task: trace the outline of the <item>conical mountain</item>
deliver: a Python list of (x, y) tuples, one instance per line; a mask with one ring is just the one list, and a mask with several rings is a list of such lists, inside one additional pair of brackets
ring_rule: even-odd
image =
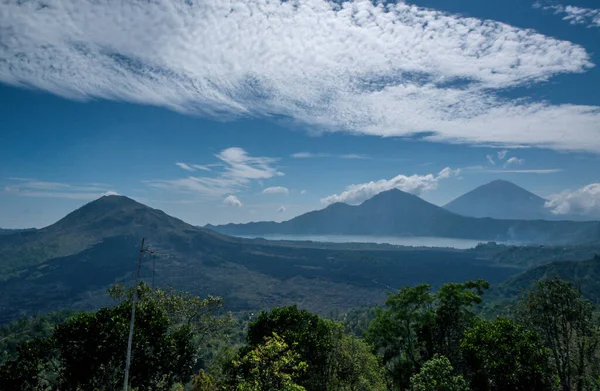
[(444, 206), (445, 209), (460, 215), (474, 217), (489, 217), (499, 219), (515, 219), (524, 220), (547, 219), (552, 218), (551, 214), (544, 206), (546, 200), (509, 181), (503, 180), (496, 180), (479, 187), (455, 199)]
[(193, 234), (195, 238), (194, 243), (198, 244), (200, 240), (209, 242), (215, 239), (217, 234), (190, 225), (159, 210), (151, 208), (124, 196), (111, 195), (102, 197), (85, 205), (69, 214), (57, 222), (44, 228), (32, 231), (24, 231), (8, 235), (0, 235), (0, 276), (10, 274), (21, 268), (37, 264), (51, 258), (68, 256), (84, 250), (110, 237), (127, 236), (136, 240), (146, 237), (156, 245), (169, 247), (174, 240), (181, 241)]

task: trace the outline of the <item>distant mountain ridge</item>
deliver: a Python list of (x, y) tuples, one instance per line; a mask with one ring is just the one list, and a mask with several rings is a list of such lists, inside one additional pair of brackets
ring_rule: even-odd
[(445, 205), (443, 208), (460, 215), (472, 217), (489, 217), (497, 219), (518, 219), (516, 220), (556, 219), (548, 209), (544, 207), (546, 200), (538, 196), (511, 182), (503, 180), (496, 180), (479, 187), (459, 197)]
[[(305, 247), (297, 243), (280, 244), (261, 240), (250, 240), (230, 237), (208, 230), (192, 226), (159, 210), (154, 209), (123, 196), (106, 196), (87, 204), (50, 226), (38, 230), (0, 235), (0, 324), (24, 315), (68, 308), (88, 310), (111, 304), (105, 290), (115, 282), (133, 283), (141, 237), (155, 250), (156, 259), (146, 259), (142, 266), (142, 277), (148, 282), (163, 287), (169, 286), (201, 296), (216, 295), (225, 299), (228, 310), (257, 310), (295, 303), (310, 310), (323, 313), (382, 302), (389, 287), (424, 282), (437, 286), (447, 281), (459, 281), (483, 277), (498, 282), (515, 273), (515, 269), (480, 262), (478, 254), (450, 249), (433, 249), (427, 250), (390, 248), (373, 250)], [(346, 209), (345, 205), (336, 205), (331, 210)]]
[(341, 203), (335, 203), (323, 209), (306, 213), (284, 222), (259, 222), (243, 224), (231, 224), (205, 227), (227, 235), (255, 235), (278, 234), (309, 235), (333, 235), (430, 236), (471, 239), (486, 241), (518, 241), (544, 244), (600, 242), (600, 222), (502, 220), (489, 218), (476, 218), (459, 215), (425, 201), (417, 196), (403, 192), (397, 189), (392, 189), (378, 194), (359, 205), (353, 206)]

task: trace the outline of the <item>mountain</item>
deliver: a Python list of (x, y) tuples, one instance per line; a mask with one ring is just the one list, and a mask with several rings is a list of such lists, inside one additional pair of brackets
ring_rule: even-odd
[(334, 235), (411, 236), (430, 236), (472, 239), (486, 241), (513, 241), (551, 244), (600, 242), (600, 222), (543, 221), (505, 220), (462, 216), (427, 202), (416, 196), (394, 189), (377, 194), (359, 205), (353, 206), (341, 203), (335, 203), (323, 209), (307, 213), (281, 223), (269, 222), (261, 222), (242, 224), (231, 224), (209, 227), (214, 230), (227, 235), (264, 235), (269, 234), (318, 235)]
[[(432, 249), (392, 248), (388, 246), (372, 246), (368, 249), (337, 245), (330, 247), (313, 243), (274, 242), (234, 238), (196, 227), (123, 196), (106, 196), (94, 201), (71, 213), (53, 225), (34, 231), (0, 235), (0, 324), (28, 314), (48, 312), (68, 308), (82, 310), (94, 309), (110, 303), (105, 290), (115, 282), (133, 283), (141, 237), (155, 250), (155, 256), (144, 260), (141, 271), (142, 276), (148, 283), (163, 287), (169, 286), (201, 296), (214, 295), (225, 297), (227, 309), (234, 311), (254, 310), (295, 303), (304, 308), (320, 313), (382, 303), (386, 291), (409, 284), (430, 283), (435, 287), (449, 281), (461, 281), (482, 277), (494, 282), (502, 281), (522, 269), (484, 262), (480, 253), (448, 249)], [(346, 210), (348, 205), (338, 204), (329, 209), (335, 215), (337, 209)], [(378, 206), (374, 203), (368, 213), (377, 213)]]
[(491, 318), (497, 315), (508, 315), (512, 309), (523, 293), (535, 286), (535, 282), (543, 279), (556, 277), (570, 282), (581, 291), (582, 296), (600, 306), (600, 255), (596, 254), (592, 259), (575, 261), (567, 260), (548, 262), (519, 273), (503, 282), (494, 286), (486, 293), (484, 303), (482, 307), (482, 313)]
[(518, 186), (511, 182), (503, 180), (496, 180), (481, 186), (459, 197), (445, 205), (444, 209), (461, 215), (473, 217), (489, 217), (499, 219), (520, 219), (525, 220), (548, 219), (553, 218), (552, 214), (544, 206), (546, 200)]
[(8, 229), (0, 228), (0, 235), (11, 234), (24, 231), (31, 231), (35, 230), (35, 228), (17, 229)]

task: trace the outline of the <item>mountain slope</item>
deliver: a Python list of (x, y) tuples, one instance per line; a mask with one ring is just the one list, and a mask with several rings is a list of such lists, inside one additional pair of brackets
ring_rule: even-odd
[(535, 286), (535, 282), (542, 279), (556, 277), (570, 282), (581, 291), (582, 296), (595, 303), (600, 305), (600, 255), (595, 255), (592, 259), (576, 261), (556, 261), (550, 262), (534, 267), (514, 276), (499, 284), (492, 287), (486, 296), (482, 310), (486, 314), (492, 317), (498, 314), (504, 314), (508, 313), (523, 293)]
[(11, 276), (20, 269), (37, 264), (52, 258), (67, 256), (84, 250), (108, 237), (123, 235), (146, 236), (152, 237), (155, 242), (160, 245), (168, 243), (173, 235), (185, 235), (190, 232), (208, 239), (216, 237), (216, 233), (195, 228), (178, 219), (168, 216), (162, 211), (150, 208), (126, 197), (120, 196), (104, 196), (79, 208), (54, 224), (41, 229), (30, 231), (20, 231), (14, 234), (0, 235), (0, 280)]
[(448, 281), (459, 281), (483, 277), (497, 283), (520, 270), (481, 262), (479, 254), (449, 249), (403, 249), (351, 250), (335, 248), (317, 248), (296, 243), (277, 244), (268, 241), (233, 238), (195, 227), (125, 197), (111, 196), (102, 198), (84, 206), (53, 225), (34, 232), (0, 236), (0, 269), (9, 271), (0, 278), (0, 324), (22, 315), (68, 308), (93, 309), (109, 303), (105, 290), (115, 282), (133, 283), (140, 242), (143, 235), (155, 251), (156, 259), (145, 259), (142, 268), (142, 277), (148, 282), (163, 287), (169, 286), (203, 296), (211, 294), (224, 297), (229, 310), (255, 310), (294, 303), (320, 313), (379, 303), (384, 299), (386, 291), (406, 285), (426, 282), (436, 286)]
[(546, 200), (510, 182), (503, 180), (496, 180), (481, 186), (459, 197), (445, 205), (444, 209), (448, 210), (457, 214), (473, 217), (489, 217), (499, 219), (520, 219), (524, 220), (549, 219), (553, 217), (544, 206)]
[(540, 243), (579, 243), (600, 241), (600, 222), (538, 221), (514, 220), (503, 220), (487, 218), (476, 218), (459, 215), (427, 202), (416, 196), (394, 189), (379, 194), (357, 206), (335, 203), (321, 210), (310, 212), (281, 223), (267, 222), (210, 226), (210, 228), (224, 234), (234, 235), (290, 234), (299, 235), (306, 234), (317, 235), (321, 234), (360, 235), (418, 236), (431, 236), (473, 239), (485, 241), (516, 241)]

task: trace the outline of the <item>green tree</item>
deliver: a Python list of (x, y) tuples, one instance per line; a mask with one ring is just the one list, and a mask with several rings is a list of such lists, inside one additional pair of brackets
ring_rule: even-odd
[(520, 310), (520, 315), (524, 322), (537, 331), (541, 336), (545, 346), (550, 349), (550, 357), (559, 377), (562, 390), (567, 391), (573, 390), (582, 391), (597, 381), (598, 373), (591, 372), (598, 367), (599, 324), (595, 314), (595, 306), (590, 302), (582, 298), (580, 292), (572, 287), (570, 283), (555, 278), (538, 281), (535, 286), (525, 297), (521, 303)]
[(429, 354), (437, 353), (446, 357), (450, 360), (455, 367), (462, 367), (462, 358), (460, 355), (460, 345), (466, 331), (471, 325), (476, 316), (472, 310), (473, 305), (481, 303), (484, 290), (489, 288), (488, 282), (481, 280), (475, 281), (468, 281), (464, 283), (450, 283), (442, 285), (435, 295), (436, 300), (435, 321), (433, 325), (430, 325), (429, 334), (423, 333), (422, 339), (427, 340), (426, 335), (432, 337), (432, 342), (427, 342)]
[(329, 386), (328, 390), (363, 391), (378, 391), (386, 390), (385, 376), (384, 371), (377, 358), (371, 351), (371, 348), (362, 340), (352, 335), (342, 334), (335, 344), (334, 353), (332, 357), (332, 368), (335, 374), (334, 379)]
[(543, 391), (552, 389), (553, 371), (548, 359), (548, 351), (543, 345), (537, 332), (527, 329), (523, 326), (507, 318), (499, 317), (491, 322), (481, 320), (471, 329), (466, 334), (461, 346), (464, 354), (471, 380), (471, 386), (474, 391), (501, 391), (505, 390), (524, 391)]
[(411, 377), (410, 386), (412, 391), (469, 391), (467, 383), (463, 377), (459, 375), (453, 375), (453, 368), (449, 360), (445, 357), (436, 354), (433, 358), (425, 363), (422, 367), (419, 373)]
[[(0, 367), (0, 389), (13, 389), (36, 390), (46, 387), (71, 390), (114, 390), (122, 386), (131, 310), (133, 290), (126, 291), (118, 286), (110, 290), (111, 295), (122, 300), (117, 306), (102, 309), (94, 313), (81, 313), (56, 326), (50, 337), (36, 339), (20, 348), (17, 359)], [(167, 389), (176, 382), (185, 382), (191, 377), (201, 343), (218, 327), (228, 324), (229, 317), (219, 317), (215, 315), (221, 304), (218, 298), (200, 299), (171, 291), (153, 290), (143, 283), (138, 287), (140, 300), (136, 304), (136, 319), (134, 331), (130, 378), (131, 384), (139, 390), (152, 389)]]
[(232, 362), (235, 378), (234, 385), (231, 389), (237, 391), (304, 391), (306, 389), (293, 381), (306, 371), (307, 364), (300, 360), (300, 355), (289, 348), (285, 341), (274, 332), (271, 337), (266, 337), (263, 344), (259, 344), (245, 354), (239, 359)]
[(379, 308), (366, 333), (367, 340), (381, 356), (389, 376), (394, 387), (401, 389), (408, 387), (411, 375), (417, 372), (423, 360), (424, 347), (418, 337), (423, 325), (431, 323), (434, 315), (433, 308), (434, 297), (430, 292), (430, 285), (421, 285), (414, 287), (405, 287), (395, 294), (390, 294), (386, 300), (386, 309)]
[(245, 349), (249, 351), (262, 344), (266, 338), (275, 334), (279, 335), (288, 346), (292, 346), (294, 350), (299, 356), (301, 361), (306, 363), (310, 369), (299, 375), (297, 382), (309, 391), (325, 391), (331, 378), (330, 358), (334, 347), (336, 332), (341, 326), (332, 321), (324, 319), (315, 314), (299, 309), (295, 306), (276, 308), (269, 312), (262, 311), (255, 321), (250, 323), (247, 335), (247, 341), (248, 345)]

